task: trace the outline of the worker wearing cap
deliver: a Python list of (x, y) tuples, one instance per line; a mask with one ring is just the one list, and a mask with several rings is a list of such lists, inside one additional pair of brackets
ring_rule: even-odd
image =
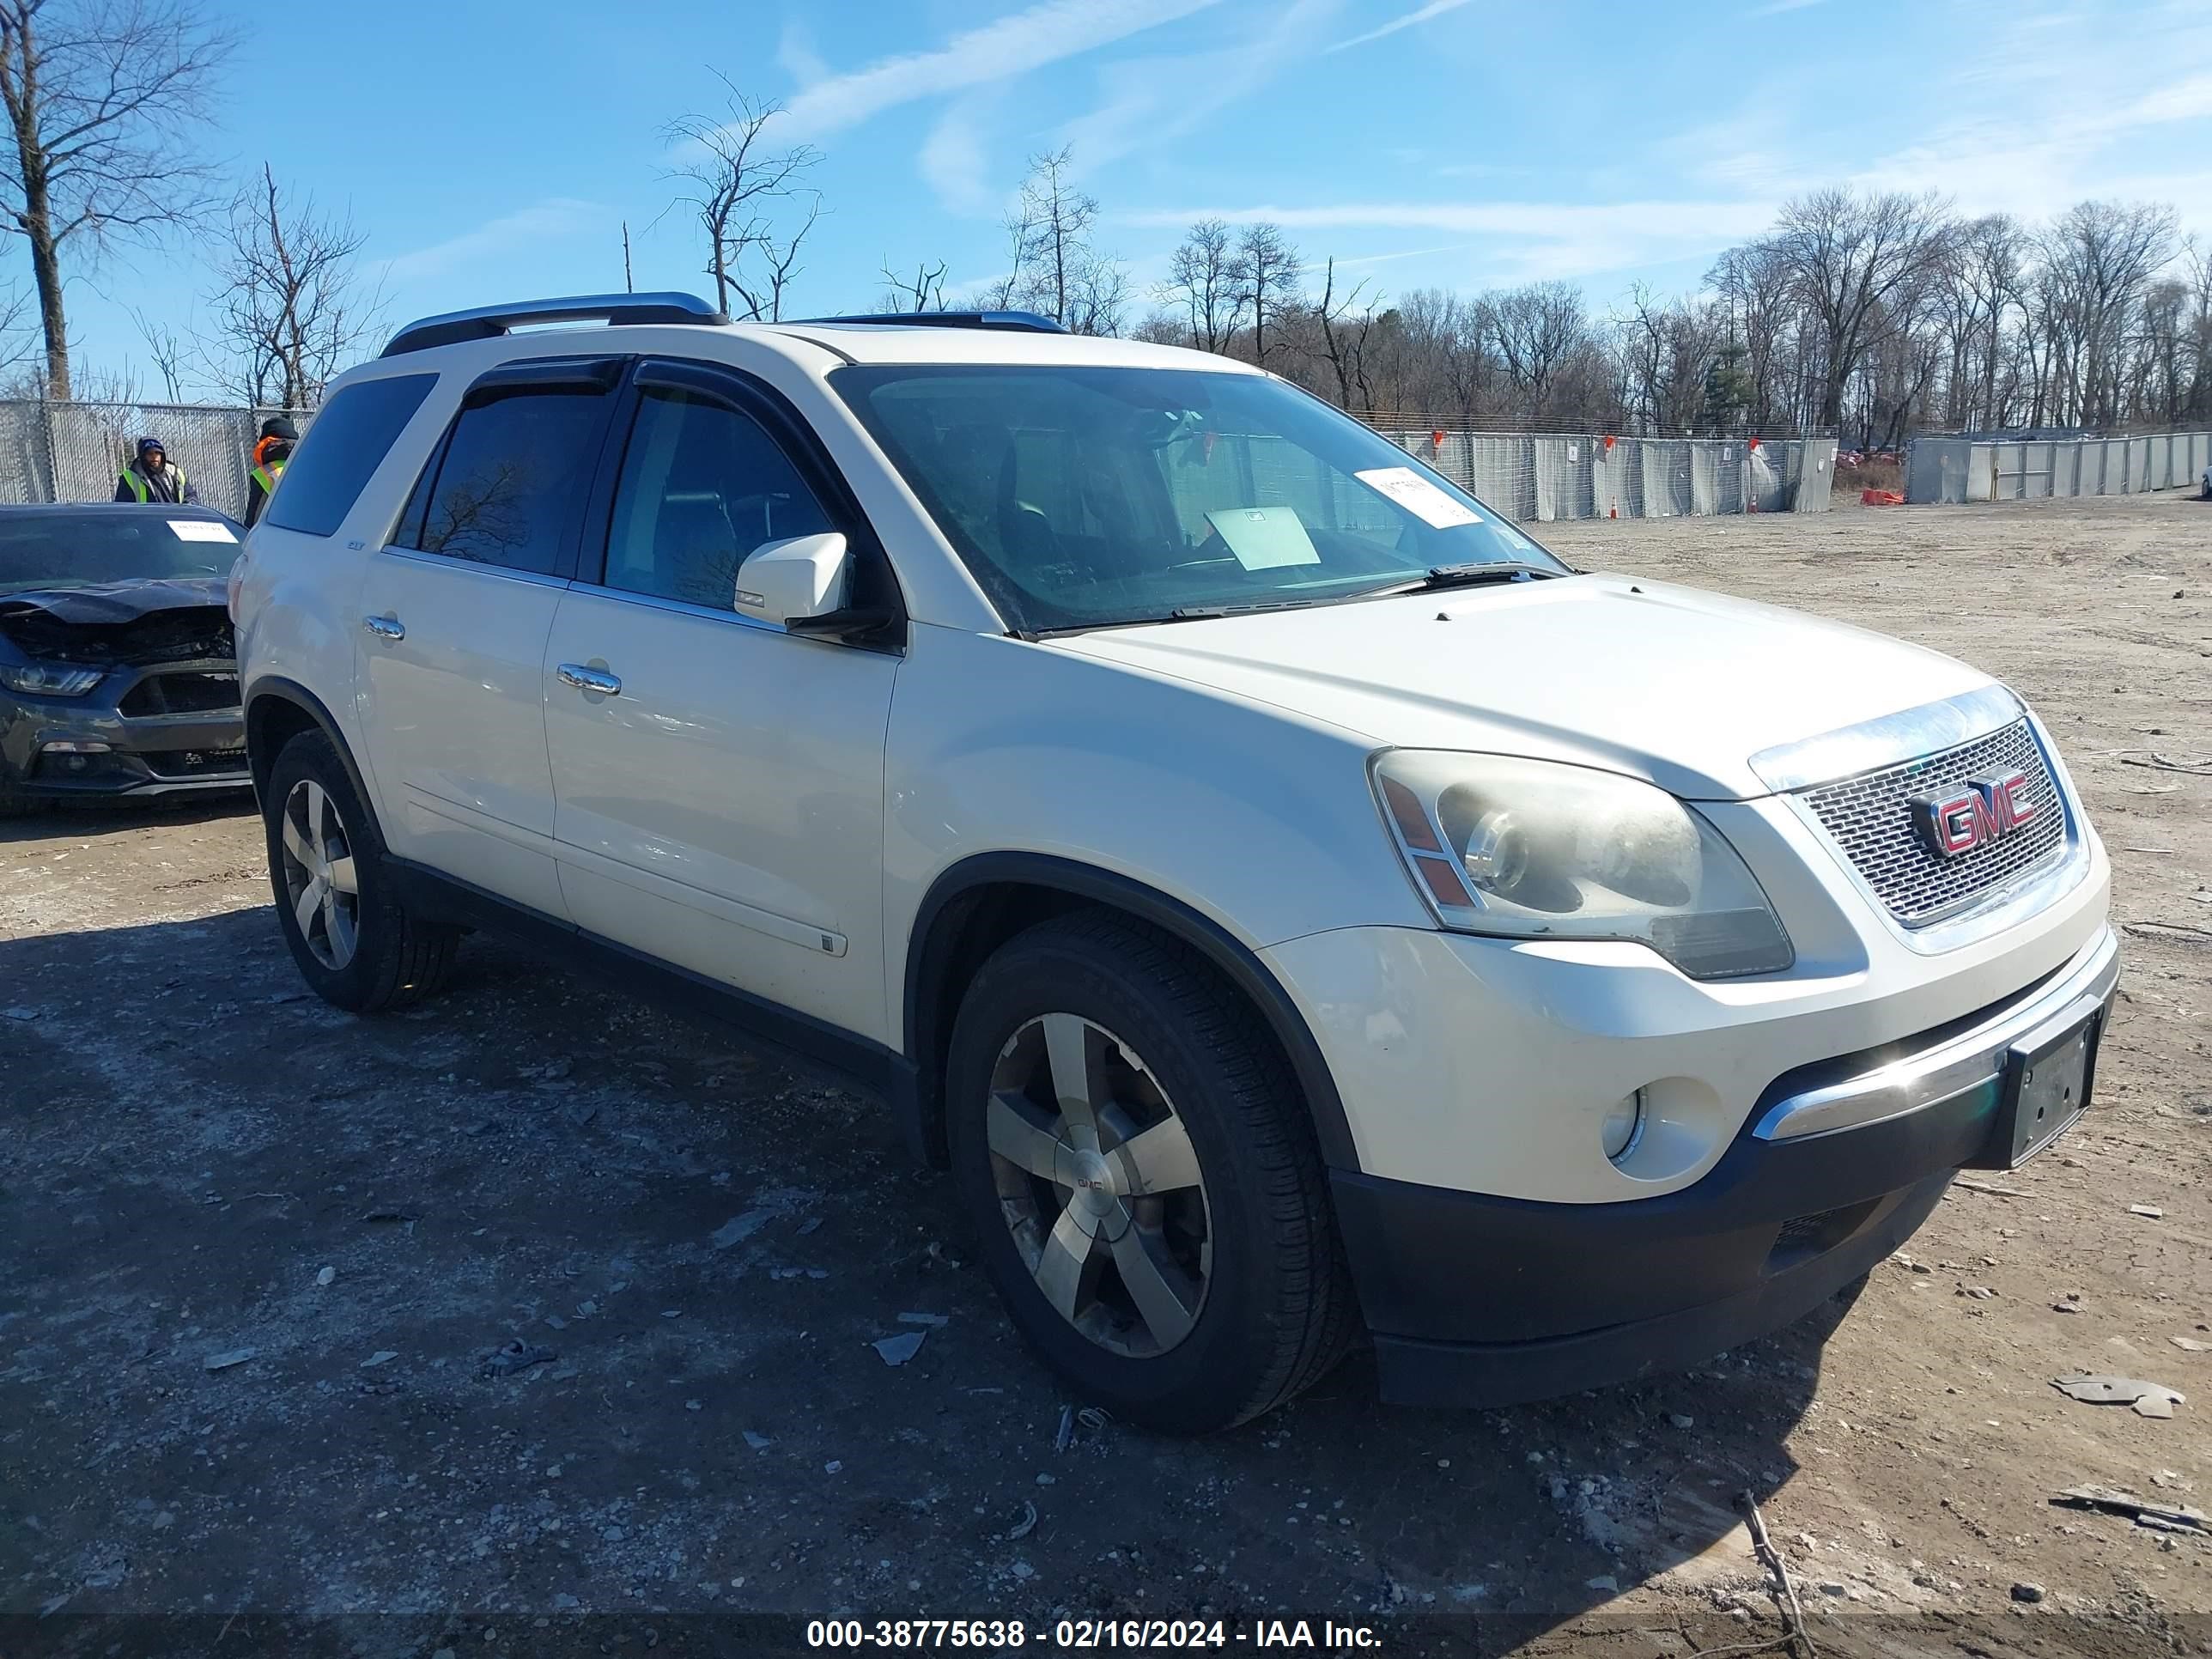
[(264, 422), (253, 452), (244, 523), (250, 528), (258, 520), (282, 477), (299, 435), (295, 424), (288, 416), (276, 416)]
[(135, 460), (122, 470), (113, 497), (114, 501), (196, 503), (198, 499), (196, 490), (187, 481), (181, 469), (167, 459), (164, 445), (157, 438), (145, 437), (137, 441)]

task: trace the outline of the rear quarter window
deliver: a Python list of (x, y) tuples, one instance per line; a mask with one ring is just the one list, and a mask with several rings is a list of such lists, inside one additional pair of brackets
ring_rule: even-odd
[(316, 416), (288, 467), (262, 522), (278, 527), (325, 538), (337, 532), (366, 483), (437, 380), (435, 374), (391, 377), (359, 382), (338, 392)]

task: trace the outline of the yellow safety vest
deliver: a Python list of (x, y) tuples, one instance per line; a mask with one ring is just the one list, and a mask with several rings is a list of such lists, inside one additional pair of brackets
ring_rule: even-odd
[(287, 464), (280, 462), (274, 466), (257, 466), (251, 470), (250, 477), (259, 483), (265, 495), (273, 493)]
[[(147, 504), (151, 497), (145, 478), (133, 468), (125, 467), (121, 473), (122, 481), (131, 489), (138, 504)], [(185, 478), (181, 468), (176, 468), (177, 501), (181, 504)]]

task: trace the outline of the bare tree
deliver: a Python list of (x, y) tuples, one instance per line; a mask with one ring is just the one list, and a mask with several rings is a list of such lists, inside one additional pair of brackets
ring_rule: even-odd
[(1269, 340), (1267, 330), (1280, 311), (1297, 297), (1298, 255), (1279, 226), (1259, 222), (1247, 227), (1237, 246), (1237, 265), (1242, 304), (1251, 318), (1252, 362), (1264, 368), (1275, 343)]
[(1188, 314), (1188, 343), (1196, 349), (1216, 353), (1225, 352), (1236, 331), (1245, 301), (1245, 274), (1228, 225), (1216, 217), (1194, 222), (1170, 258), (1170, 278), (1158, 289), (1158, 298)]
[(1097, 199), (1074, 185), (1071, 149), (1033, 156), (1015, 205), (1006, 221), (1012, 269), (988, 290), (994, 307), (1035, 310), (1079, 334), (1110, 335), (1119, 332), (1127, 300), (1127, 275), (1120, 263), (1097, 249), (1091, 237), (1100, 210)]
[(193, 355), (190, 339), (173, 325), (137, 308), (131, 314), (162, 381), (166, 399), (172, 404), (183, 402), (184, 375)]
[(58, 398), (70, 396), (70, 364), (64, 301), (64, 254), (82, 248), (88, 264), (116, 240), (147, 240), (202, 222), (214, 206), (206, 188), (212, 167), (191, 160), (216, 76), (232, 46), (229, 33), (206, 22), (193, 0), (0, 0), (0, 101), (9, 122), (9, 142), (0, 145), (0, 220), (27, 242), (46, 348), (46, 386)]
[(945, 281), (949, 267), (945, 262), (920, 261), (910, 276), (884, 264), (879, 271), (886, 282), (880, 307), (886, 311), (921, 313), (945, 310)]
[(1488, 296), (1487, 305), (1491, 337), (1510, 380), (1520, 393), (1525, 416), (1533, 422), (1552, 415), (1552, 391), (1574, 356), (1594, 344), (1580, 289), (1562, 281), (1528, 284)]
[(2051, 279), (2047, 295), (2055, 307), (2052, 325), (2066, 373), (2057, 391), (2061, 417), (2088, 424), (2106, 424), (2120, 418), (2124, 402), (2120, 360), (2125, 346), (2124, 330), (2151, 278), (2173, 256), (2174, 210), (2160, 204), (2087, 201), (2075, 206), (2050, 228), (2042, 239), (2042, 258)]
[(1326, 261), (1324, 287), (1315, 310), (1326, 354), (1334, 379), (1339, 405), (1347, 410), (1372, 407), (1372, 388), (1367, 374), (1366, 349), (1376, 319), (1371, 304), (1360, 309), (1366, 287), (1365, 278), (1356, 283), (1340, 299), (1335, 295), (1333, 256)]
[(319, 213), (312, 198), (289, 201), (265, 163), (258, 179), (240, 191), (233, 203), (218, 266), (219, 287), (208, 298), (216, 320), (205, 351), (210, 377), (228, 393), (258, 407), (307, 408), (319, 402), (324, 385), (348, 363), (378, 323), (376, 295), (365, 288), (356, 260), (367, 237), (347, 220)]
[(1770, 244), (1792, 275), (1798, 296), (1821, 326), (1825, 345), (1818, 422), (1840, 429), (1846, 389), (1871, 343), (1883, 309), (1915, 285), (1931, 279), (1948, 246), (1949, 225), (1946, 204), (1937, 196), (1892, 192), (1863, 196), (1848, 188), (1817, 191), (1786, 203)]
[[(803, 242), (822, 211), (820, 194), (805, 184), (821, 155), (806, 143), (775, 149), (768, 130), (781, 106), (756, 100), (739, 91), (726, 76), (717, 76), (726, 91), (726, 108), (722, 116), (687, 115), (666, 125), (663, 136), (688, 157), (667, 176), (682, 187), (672, 206), (690, 208), (706, 235), (705, 273), (714, 280), (717, 307), (734, 316), (776, 320)], [(793, 228), (782, 223), (796, 211), (802, 216)]]

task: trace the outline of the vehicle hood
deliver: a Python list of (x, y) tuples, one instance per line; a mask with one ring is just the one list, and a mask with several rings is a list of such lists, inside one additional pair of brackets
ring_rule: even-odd
[(223, 577), (155, 579), (85, 586), (24, 590), (0, 595), (0, 617), (41, 612), (59, 622), (74, 624), (109, 624), (131, 622), (157, 611), (225, 605), (228, 582)]
[(1936, 653), (1868, 631), (1781, 609), (1639, 579), (1587, 575), (1201, 621), (1100, 630), (1055, 639), (1054, 647), (1220, 690), (1361, 733), (1380, 744), (1502, 753), (1592, 765), (1647, 779), (1687, 799), (1746, 799), (1771, 793), (1747, 763), (1758, 752), (1988, 686), (1989, 676)]
[(0, 639), (33, 659), (113, 665), (229, 658), (235, 654), (232, 630), (226, 608), (226, 579), (212, 577), (153, 580), (22, 591), (0, 595)]

